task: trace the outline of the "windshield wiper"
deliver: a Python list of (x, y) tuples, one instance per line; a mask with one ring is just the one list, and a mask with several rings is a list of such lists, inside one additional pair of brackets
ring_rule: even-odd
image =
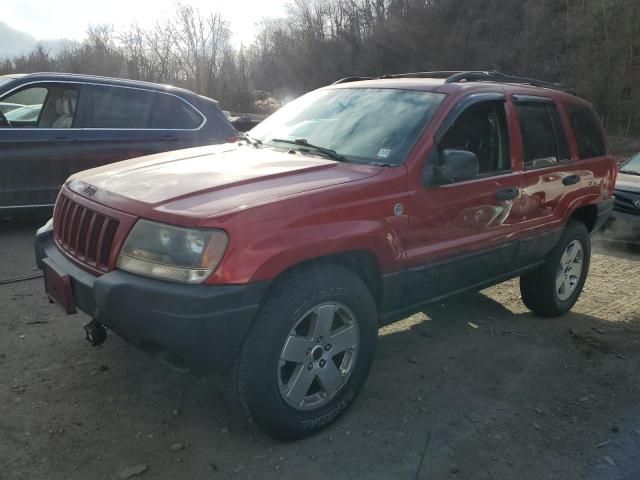
[(262, 141), (251, 136), (248, 133), (244, 132), (239, 132), (240, 136), (246, 141), (250, 144), (257, 148), (257, 147), (262, 146), (263, 142)]
[(273, 142), (282, 143), (300, 146), (310, 148), (322, 153), (327, 156), (337, 161), (343, 162), (346, 161), (346, 157), (337, 153), (336, 151), (320, 146), (309, 143), (306, 139), (302, 138), (298, 138), (294, 140), (280, 139), (275, 138), (270, 140)]
[(619, 170), (619, 173), (634, 175), (640, 176), (640, 172), (631, 170)]

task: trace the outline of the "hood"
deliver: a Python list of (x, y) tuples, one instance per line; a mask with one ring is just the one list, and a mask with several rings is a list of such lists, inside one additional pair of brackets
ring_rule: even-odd
[(635, 193), (640, 193), (640, 176), (621, 173), (618, 173), (615, 188), (617, 190)]
[(143, 205), (145, 209), (166, 212), (182, 216), (205, 218), (227, 211), (245, 207), (281, 197), (367, 178), (382, 172), (382, 167), (343, 163), (319, 157), (297, 153), (289, 153), (283, 149), (259, 148), (241, 144), (226, 144), (174, 151), (125, 161), (82, 172), (71, 177), (67, 186), (77, 193), (116, 208), (127, 210), (127, 204)]

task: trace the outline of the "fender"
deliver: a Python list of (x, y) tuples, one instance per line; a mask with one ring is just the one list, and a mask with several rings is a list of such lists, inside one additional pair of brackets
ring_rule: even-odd
[(273, 235), (258, 240), (243, 247), (239, 246), (230, 250), (217, 272), (213, 274), (207, 283), (248, 283), (274, 279), (286, 270), (303, 262), (331, 255), (347, 253), (351, 251), (368, 251), (376, 258), (381, 274), (399, 271), (405, 269), (405, 253), (401, 238), (393, 227), (385, 221), (359, 220), (322, 224), (309, 224), (295, 228), (281, 229), (273, 225), (255, 224), (261, 232), (272, 231)]

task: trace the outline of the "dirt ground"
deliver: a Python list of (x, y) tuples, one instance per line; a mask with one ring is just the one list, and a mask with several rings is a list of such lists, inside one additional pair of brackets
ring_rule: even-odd
[[(599, 246), (584, 293), (571, 314), (555, 320), (536, 318), (522, 306), (516, 281), (437, 305), (381, 331), (376, 363), (359, 399), (342, 419), (315, 437), (294, 443), (279, 443), (257, 432), (242, 429), (226, 407), (213, 379), (171, 372), (113, 334), (102, 347), (92, 348), (83, 339), (82, 324), (89, 319), (81, 315), (65, 316), (45, 299), (40, 279), (0, 286), (0, 479), (117, 479), (124, 468), (145, 465), (144, 479), (540, 479), (640, 479), (640, 255)], [(0, 280), (35, 274), (32, 246), (33, 223), (0, 223)]]

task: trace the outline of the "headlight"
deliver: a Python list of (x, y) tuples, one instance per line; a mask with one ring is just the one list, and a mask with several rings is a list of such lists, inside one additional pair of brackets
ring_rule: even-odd
[(117, 267), (122, 270), (148, 277), (185, 283), (201, 283), (212, 274), (220, 262), (226, 250), (228, 243), (228, 236), (225, 231), (217, 229), (190, 229), (177, 227), (144, 220), (139, 220), (132, 229), (127, 238), (118, 258)]

